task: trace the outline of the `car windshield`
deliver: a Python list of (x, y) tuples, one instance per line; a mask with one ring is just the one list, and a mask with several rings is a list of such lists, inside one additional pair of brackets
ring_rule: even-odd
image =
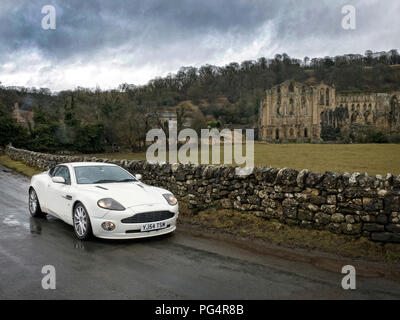
[(77, 182), (79, 184), (97, 184), (104, 183), (127, 182), (132, 182), (137, 181), (133, 176), (126, 171), (121, 168), (117, 166), (82, 166), (74, 168)]

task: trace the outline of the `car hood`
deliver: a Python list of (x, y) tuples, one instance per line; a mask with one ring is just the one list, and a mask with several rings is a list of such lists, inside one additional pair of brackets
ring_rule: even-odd
[(87, 186), (79, 186), (78, 189), (83, 190), (94, 192), (98, 195), (99, 199), (104, 198), (111, 198), (117, 201), (126, 208), (148, 204), (168, 204), (163, 196), (163, 193), (168, 193), (166, 190), (155, 187), (149, 186), (142, 183), (135, 182), (133, 183), (112, 183), (98, 184)]

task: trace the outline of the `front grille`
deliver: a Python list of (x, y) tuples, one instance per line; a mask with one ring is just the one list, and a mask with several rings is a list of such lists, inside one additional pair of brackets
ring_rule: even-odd
[(139, 213), (131, 217), (125, 218), (120, 221), (123, 223), (141, 223), (154, 222), (166, 220), (172, 218), (174, 215), (174, 213), (169, 211), (151, 211), (153, 212), (149, 212)]

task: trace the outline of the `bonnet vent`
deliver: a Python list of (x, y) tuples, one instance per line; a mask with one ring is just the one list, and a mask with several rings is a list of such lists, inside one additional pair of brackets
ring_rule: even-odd
[(96, 186), (96, 187), (104, 190), (109, 190), (107, 188), (100, 186)]

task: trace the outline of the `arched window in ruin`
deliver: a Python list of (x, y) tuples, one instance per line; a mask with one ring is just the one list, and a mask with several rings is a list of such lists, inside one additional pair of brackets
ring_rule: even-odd
[(321, 112), (320, 117), (322, 127), (323, 126), (327, 125), (326, 124), (326, 117), (327, 119), (326, 114), (325, 112)]
[(306, 128), (304, 128), (304, 137), (307, 138), (308, 138), (308, 129)]
[(301, 104), (302, 114), (306, 114), (307, 113), (306, 102), (306, 97), (303, 95), (301, 98)]
[(280, 115), (280, 107), (279, 103), (276, 107), (276, 114), (279, 115)]
[(294, 103), (293, 99), (290, 99), (289, 108), (289, 115), (294, 115)]
[(354, 121), (355, 113), (355, 105), (353, 104), (352, 103), (349, 114), (350, 122), (351, 123), (355, 122)]
[(328, 125), (333, 125), (334, 123), (334, 116), (332, 111), (331, 109), (327, 115), (328, 117)]
[(275, 131), (275, 139), (278, 140), (280, 139), (279, 133), (279, 129), (277, 128)]
[(321, 89), (320, 94), (320, 105), (324, 105), (325, 101), (324, 100), (324, 91), (325, 90)]
[(329, 106), (330, 104), (330, 92), (328, 87), (326, 90), (326, 106)]
[(294, 84), (291, 82), (289, 86), (289, 92), (292, 92), (290, 93), (294, 92)]
[(369, 104), (365, 113), (365, 116), (367, 124), (372, 124), (373, 122), (373, 117), (372, 104)]
[(351, 118), (351, 123), (353, 123), (357, 122), (357, 112), (353, 112), (355, 113), (352, 113)]
[(365, 102), (362, 108), (362, 113), (364, 120), (366, 124), (368, 123), (368, 119), (369, 113), (368, 108), (366, 103)]
[(290, 137), (294, 137), (294, 129), (292, 128), (290, 128), (289, 134), (290, 132)]
[(389, 122), (390, 126), (400, 123), (400, 109), (399, 102), (397, 96), (393, 96), (390, 102), (390, 103)]
[(281, 93), (281, 89), (279, 85), (277, 88), (277, 94), (280, 95)]

